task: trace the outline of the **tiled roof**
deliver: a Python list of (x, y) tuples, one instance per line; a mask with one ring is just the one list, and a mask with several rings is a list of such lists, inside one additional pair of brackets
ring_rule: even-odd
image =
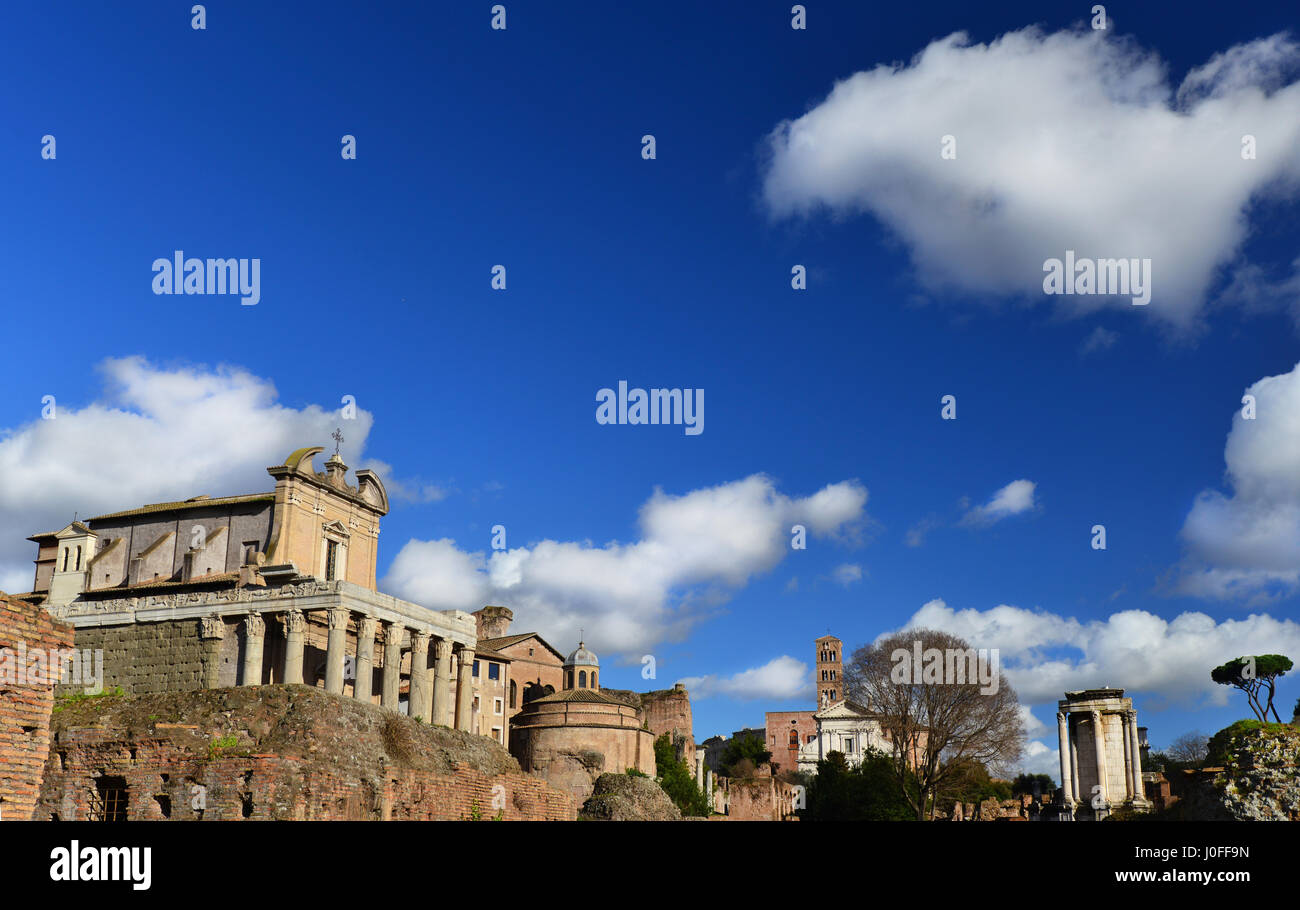
[(605, 694), (599, 690), (583, 689), (571, 689), (562, 691), (533, 700), (528, 704), (553, 703), (596, 703), (616, 705), (623, 707), (631, 707), (624, 702)]
[(536, 638), (539, 643), (558, 657), (562, 662), (564, 655), (559, 652), (536, 632), (525, 632), (496, 638), (480, 639), (479, 644), (486, 648), (499, 651), (531, 638)]
[(497, 638), (481, 639), (478, 642), (481, 647), (486, 647), (492, 649), (498, 649), (510, 646), (531, 637), (536, 633), (526, 633), (511, 635)]
[(475, 659), (483, 658), (505, 662), (510, 662), (512, 658), (495, 650), (486, 647), (480, 642), (475, 649)]
[(185, 509), (238, 504), (263, 501), (274, 502), (274, 492), (211, 498), (196, 498), (183, 501), (149, 504), (138, 508), (100, 515), (90, 519), (91, 522), (107, 519), (128, 517), (138, 515)]
[(121, 592), (132, 592), (203, 586), (213, 584), (219, 584), (238, 581), (240, 573), (236, 572), (214, 573), (193, 578), (188, 581), (172, 580), (149, 581), (132, 585), (121, 585), (105, 588), (96, 588), (84, 593), (91, 595), (111, 595)]

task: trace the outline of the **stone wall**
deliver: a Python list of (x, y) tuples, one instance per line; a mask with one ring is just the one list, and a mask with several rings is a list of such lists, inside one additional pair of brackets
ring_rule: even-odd
[(748, 778), (719, 778), (725, 804), (727, 819), (747, 821), (781, 821), (794, 819), (795, 789), (792, 785), (771, 777), (770, 773)]
[(46, 767), (37, 819), (85, 820), (102, 811), (102, 793), (110, 788), (123, 796), (127, 819), (282, 820), (449, 820), (502, 817), (507, 820), (569, 820), (577, 815), (573, 798), (524, 773), (499, 744), (473, 734), (430, 726), (356, 700), (301, 686), (265, 686), (207, 690), (132, 698), (103, 697), (68, 707), (55, 717), (53, 746)]
[(32, 685), (26, 675), (26, 668), (18, 666), (17, 656), (20, 643), (26, 651), (70, 648), (74, 640), (71, 627), (58, 622), (40, 607), (0, 595), (0, 648), (11, 649), (12, 675), (0, 676), (0, 818), (7, 820), (25, 820), (31, 817), (36, 806), (42, 771), (47, 759), (50, 742), (50, 720), (55, 696), (53, 683)]
[[(129, 695), (148, 695), (171, 691), (202, 688), (204, 678), (204, 649), (198, 620), (181, 620), (172, 622), (137, 623), (128, 625), (79, 628), (76, 633), (75, 644), (78, 649), (103, 650), (104, 686), (107, 690), (118, 685)], [(237, 637), (233, 630), (228, 630), (222, 646), (238, 648)], [(234, 667), (234, 656), (228, 655), (230, 667)]]
[(679, 684), (672, 689), (638, 693), (633, 691), (602, 688), (602, 692), (637, 708), (654, 738), (668, 733), (676, 754), (694, 774), (696, 749), (693, 734), (693, 725), (689, 695), (684, 685)]

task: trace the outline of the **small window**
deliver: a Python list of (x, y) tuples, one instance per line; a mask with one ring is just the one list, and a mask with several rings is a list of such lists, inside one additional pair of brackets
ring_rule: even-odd
[(509, 685), (509, 692), (510, 708), (514, 710), (517, 706), (517, 687), (516, 683), (513, 679)]
[(325, 580), (330, 581), (336, 580), (338, 542), (331, 540), (326, 540), (326, 553)]
[(489, 662), (488, 667), (488, 678), (491, 680), (500, 680), (500, 664), (493, 662)]
[(124, 777), (114, 776), (101, 776), (95, 780), (95, 790), (92, 796), (90, 811), (91, 821), (122, 822), (126, 821), (129, 802), (129, 791)]
[(76, 559), (75, 570), (80, 571), (82, 553), (82, 549), (80, 545), (76, 546)]
[(475, 660), (472, 666), (472, 675), (475, 679), (479, 677), (479, 661)]
[(498, 716), (503, 715), (504, 706), (503, 699), (500, 697), (494, 697), (494, 714)]
[(242, 565), (250, 565), (254, 563), (260, 548), (259, 542), (255, 540), (253, 541), (244, 541), (242, 545)]
[(70, 549), (65, 548), (63, 554), (64, 558), (62, 571), (68, 571), (68, 566), (70, 555)]
[(587, 675), (585, 670), (583, 671), (579, 671), (579, 688), (585, 688), (587, 684)]

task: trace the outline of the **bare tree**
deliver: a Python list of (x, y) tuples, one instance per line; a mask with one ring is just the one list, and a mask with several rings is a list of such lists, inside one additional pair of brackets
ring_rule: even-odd
[(1192, 765), (1202, 764), (1207, 759), (1209, 737), (1203, 733), (1196, 731), (1184, 734), (1175, 739), (1165, 751), (1165, 755), (1170, 759), (1181, 764)]
[[(882, 727), (892, 743), (895, 776), (918, 821), (933, 813), (935, 796), (969, 761), (978, 761), (995, 773), (1006, 773), (1022, 754), (1025, 738), (1017, 696), (994, 660), (984, 660), (982, 670), (973, 673), (970, 658), (982, 655), (961, 638), (937, 630), (921, 629), (900, 632), (857, 650), (845, 667), (845, 694), (879, 714)], [(925, 658), (925, 671), (913, 666), (916, 654)], [(936, 654), (941, 662), (938, 675), (933, 672)]]

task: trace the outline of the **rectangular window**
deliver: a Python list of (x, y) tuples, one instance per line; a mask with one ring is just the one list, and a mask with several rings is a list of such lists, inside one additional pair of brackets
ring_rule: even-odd
[(472, 675), (475, 679), (479, 677), (479, 661), (475, 660), (472, 666)]
[(494, 714), (499, 716), (503, 714), (503, 699), (497, 696), (494, 700)]
[(242, 560), (241, 565), (250, 565), (254, 563), (256, 556), (259, 551), (259, 541), (244, 541), (242, 545)]
[(488, 678), (492, 680), (496, 680), (500, 679), (500, 665), (494, 662), (489, 662), (488, 667)]
[(326, 553), (325, 580), (335, 580), (337, 564), (337, 556), (338, 542), (331, 540), (326, 540)]

